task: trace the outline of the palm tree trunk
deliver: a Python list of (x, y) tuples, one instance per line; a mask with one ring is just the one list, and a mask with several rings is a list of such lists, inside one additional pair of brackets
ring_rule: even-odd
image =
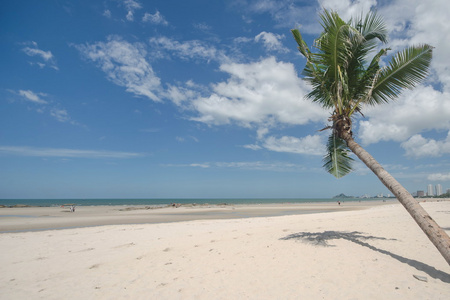
[(384, 185), (390, 190), (409, 213), (439, 251), (450, 266), (450, 238), (446, 233), (429, 215), (404, 187), (385, 170), (372, 156), (357, 143), (353, 139), (349, 134), (345, 138), (349, 149), (359, 157), (361, 161), (365, 163), (367, 167), (373, 171)]

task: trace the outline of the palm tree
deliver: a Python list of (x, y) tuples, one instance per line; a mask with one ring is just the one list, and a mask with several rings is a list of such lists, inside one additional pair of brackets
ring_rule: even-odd
[(325, 10), (320, 16), (323, 31), (314, 42), (315, 52), (311, 52), (297, 28), (292, 31), (300, 52), (306, 59), (306, 65), (303, 71), (304, 79), (311, 84), (312, 89), (307, 98), (322, 105), (323, 108), (331, 111), (330, 124), (326, 129), (331, 129), (331, 134), (328, 140), (327, 154), (324, 158), (324, 168), (330, 173), (339, 178), (351, 172), (353, 159), (349, 156), (349, 149), (374, 172), (385, 186), (394, 194), (414, 219), (450, 265), (450, 238), (418, 203), (405, 188), (400, 185), (378, 162), (353, 139), (352, 128), (352, 119), (356, 113), (362, 114), (362, 107), (386, 103), (398, 97), (403, 89), (412, 88), (426, 77), (432, 57), (432, 47), (426, 44), (410, 47), (394, 55), (385, 67), (380, 66), (380, 58), (388, 53), (389, 48), (380, 49), (369, 62), (368, 56), (375, 51), (379, 43), (387, 43), (387, 32), (383, 19), (373, 12), (345, 23), (336, 12)]

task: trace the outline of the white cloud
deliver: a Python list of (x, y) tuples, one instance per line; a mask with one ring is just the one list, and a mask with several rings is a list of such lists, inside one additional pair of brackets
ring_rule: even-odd
[(282, 172), (300, 172), (308, 170), (304, 166), (296, 164), (289, 163), (283, 162), (272, 162), (252, 161), (250, 162), (243, 161), (239, 162), (208, 162), (202, 163), (180, 164), (169, 164), (164, 166), (169, 167), (182, 167), (217, 168), (227, 168), (249, 170), (275, 171)]
[(126, 18), (128, 21), (132, 21), (134, 20), (134, 16), (133, 11), (128, 11), (127, 16), (126, 14)]
[(320, 136), (317, 135), (313, 136), (309, 135), (303, 138), (299, 138), (290, 136), (284, 136), (280, 138), (276, 138), (272, 136), (266, 138), (263, 145), (267, 149), (273, 151), (299, 154), (314, 155), (324, 155), (325, 151), (325, 147)]
[(168, 24), (167, 20), (161, 15), (159, 11), (156, 11), (155, 14), (145, 13), (142, 19), (143, 22), (149, 22), (154, 24), (167, 26)]
[(133, 21), (134, 19), (134, 12), (142, 8), (142, 6), (138, 1), (134, 0), (123, 0), (122, 4), (124, 5), (127, 11), (126, 19), (129, 21)]
[(63, 109), (54, 108), (50, 110), (50, 115), (54, 117), (54, 118), (60, 122), (66, 122), (70, 121), (70, 118), (66, 110), (64, 109)]
[(257, 62), (248, 64), (230, 63), (221, 65), (220, 69), (231, 76), (226, 82), (220, 82), (213, 85), (213, 92), (210, 96), (197, 98), (192, 103), (193, 108), (198, 112), (198, 116), (192, 119), (201, 122), (217, 125), (235, 123), (242, 126), (249, 127), (253, 124), (268, 127), (277, 122), (292, 125), (300, 125), (316, 121), (324, 121), (328, 114), (318, 105), (304, 99), (308, 87), (298, 76), (292, 63), (277, 62), (274, 56)]
[(39, 49), (27, 47), (26, 47), (22, 49), (27, 55), (32, 56), (39, 56), (46, 61), (48, 61), (53, 58), (51, 51), (44, 51)]
[(48, 95), (44, 93), (37, 93), (30, 90), (21, 90), (17, 91), (8, 90), (12, 93), (21, 96), (28, 101), (39, 104), (46, 105), (44, 106), (40, 106), (35, 110), (39, 113), (43, 113), (47, 112), (55, 119), (60, 122), (68, 122), (73, 125), (77, 125), (84, 126), (72, 120), (71, 119), (67, 111), (67, 110), (59, 108), (55, 106), (54, 101), (49, 102), (41, 98), (44, 97), (48, 97)]
[(129, 158), (134, 158), (139, 157), (144, 155), (140, 153), (126, 152), (103, 151), (93, 150), (63, 149), (65, 148), (39, 148), (35, 147), (15, 146), (0, 146), (0, 155), (15, 155), (31, 157), (53, 157), (76, 158), (120, 158), (124, 159)]
[(205, 23), (196, 23), (192, 25), (194, 26), (194, 28), (198, 29), (204, 32), (209, 32), (212, 28), (211, 26)]
[(46, 94), (42, 93), (34, 93), (33, 91), (27, 90), (19, 90), (18, 93), (21, 96), (32, 102), (40, 104), (45, 104), (49, 103), (41, 98), (42, 96), (46, 96)]
[(261, 146), (254, 144), (247, 144), (249, 145), (245, 145), (242, 147), (249, 149), (257, 151), (255, 150), (261, 150), (262, 148)]
[(104, 11), (103, 16), (108, 17), (106, 18), (111, 18), (111, 11), (107, 9), (107, 10)]
[(196, 91), (194, 86), (190, 86), (187, 82), (184, 87), (183, 85), (175, 86), (168, 84), (168, 87), (162, 94), (164, 97), (170, 100), (175, 104), (180, 107), (181, 107), (187, 102), (192, 99), (193, 99), (199, 95), (200, 94)]
[(188, 165), (192, 167), (209, 168), (210, 166), (210, 165), (206, 163), (202, 164), (197, 164), (193, 163), (193, 164)]
[(401, 144), (402, 148), (406, 149), (406, 155), (409, 156), (418, 158), (419, 157), (439, 157), (443, 155), (450, 154), (450, 130), (447, 137), (445, 140), (439, 141), (432, 139), (427, 139), (423, 137), (419, 134), (413, 136), (407, 141)]
[(430, 181), (450, 181), (450, 173), (436, 173), (428, 175), (427, 179)]
[(179, 142), (181, 143), (186, 142), (187, 137), (188, 139), (193, 141), (195, 142), (199, 142), (198, 138), (194, 137), (195, 136), (191, 136), (183, 137), (177, 136), (175, 139)]
[(37, 57), (43, 60), (43, 62), (31, 62), (31, 64), (36, 64), (41, 68), (47, 66), (56, 70), (58, 70), (58, 68), (56, 64), (55, 59), (51, 51), (45, 51), (38, 48), (38, 44), (36, 42), (32, 41), (32, 42), (25, 43), (29, 45), (29, 46), (22, 48), (22, 51), (29, 56), (33, 57)]
[(272, 51), (285, 52), (283, 53), (289, 52), (289, 49), (285, 48), (279, 40), (284, 38), (284, 35), (280, 35), (263, 31), (264, 32), (262, 32), (256, 36), (254, 40), (257, 42), (262, 41), (267, 50)]
[(96, 63), (106, 74), (108, 79), (117, 85), (125, 87), (127, 91), (138, 96), (144, 96), (156, 102), (162, 101), (157, 94), (161, 91), (160, 80), (154, 72), (151, 66), (146, 59), (147, 52), (144, 45), (138, 43), (132, 44), (125, 41), (117, 37), (109, 36), (106, 42), (98, 42), (91, 44), (81, 45), (75, 46), (87, 59)]
[[(206, 62), (215, 61), (230, 61), (224, 53), (224, 52), (219, 50), (205, 42), (197, 40), (193, 40), (182, 42), (177, 41), (166, 37), (160, 37), (158, 38), (151, 38), (149, 42), (155, 50), (164, 51), (169, 51), (175, 54), (177, 58), (186, 59), (184, 60), (193, 59), (200, 59), (208, 61)], [(164, 57), (165, 56), (169, 56), (168, 53), (163, 53), (160, 54)]]
[(413, 90), (404, 92), (401, 98), (388, 104), (381, 105), (363, 110), (368, 120), (360, 121), (360, 126), (358, 136), (362, 140), (363, 144), (369, 144), (378, 142), (383, 140), (387, 141), (391, 140), (399, 142), (403, 142), (414, 134), (435, 129), (450, 129), (450, 102), (443, 99), (450, 99), (450, 94), (437, 91), (429, 86), (419, 86)]

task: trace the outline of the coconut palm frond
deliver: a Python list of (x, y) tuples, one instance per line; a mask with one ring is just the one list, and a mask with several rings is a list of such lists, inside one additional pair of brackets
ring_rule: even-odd
[(377, 39), (383, 43), (387, 43), (388, 40), (387, 35), (387, 29), (384, 21), (382, 17), (375, 12), (371, 11), (365, 16), (364, 20), (360, 19), (354, 25), (361, 33), (366, 41), (371, 41), (369, 40)]
[(423, 45), (410, 47), (396, 54), (392, 59), (388, 66), (381, 70), (371, 91), (371, 98), (367, 99), (367, 103), (373, 105), (382, 103), (398, 97), (403, 89), (411, 89), (422, 81), (427, 76), (432, 57), (432, 46), (425, 44)]
[(351, 116), (354, 111), (362, 109), (360, 108), (362, 102), (363, 104), (366, 100), (371, 99), (372, 93), (373, 88), (376, 83), (376, 79), (380, 71), (379, 62), (382, 56), (386, 55), (388, 50), (391, 48), (386, 48), (380, 50), (373, 58), (367, 69), (361, 71), (362, 75), (358, 79), (353, 96), (356, 100), (353, 106), (350, 110), (349, 116)]
[(309, 60), (310, 60), (311, 56), (311, 52), (308, 47), (306, 43), (303, 39), (298, 29), (293, 29), (291, 31), (298, 45), (298, 48), (302, 55)]
[(322, 25), (324, 28), (324, 33), (315, 42), (316, 47), (322, 52), (321, 59), (321, 63), (329, 68), (328, 76), (328, 80), (339, 80), (339, 68), (345, 68), (348, 64), (352, 56), (352, 35), (358, 35), (358, 32), (352, 27), (341, 19), (336, 12), (330, 12), (325, 10), (323, 15), (321, 15), (322, 21)]
[(348, 156), (349, 152), (345, 141), (332, 133), (328, 139), (327, 148), (327, 153), (323, 159), (324, 164), (323, 166), (329, 173), (333, 175), (337, 178), (340, 178), (346, 175), (352, 171), (352, 163), (354, 160)]

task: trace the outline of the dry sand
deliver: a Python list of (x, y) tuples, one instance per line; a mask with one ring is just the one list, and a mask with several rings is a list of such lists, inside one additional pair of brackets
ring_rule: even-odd
[[(69, 229), (0, 233), (0, 299), (450, 299), (450, 267), (401, 205), (394, 202), (363, 209), (364, 205), (346, 210), (348, 203), (336, 209), (337, 204), (319, 205), (322, 209), (339, 210), (335, 212), (295, 215), (285, 215), (302, 209), (296, 205), (236, 207), (186, 208), (153, 210), (139, 209), (120, 211), (115, 207), (94, 208), (80, 206), (74, 214), (57, 208), (42, 208), (0, 209), (2, 215), (21, 215), (0, 218), (1, 231), (90, 225), (123, 224)], [(450, 229), (450, 201), (432, 202), (421, 203), (434, 219), (449, 233)], [(194, 220), (205, 216), (223, 219)], [(417, 280), (413, 275), (423, 277), (426, 281)], [(307, 209), (319, 209), (313, 204)], [(168, 223), (156, 223), (163, 221), (180, 221)], [(23, 216), (33, 212), (32, 218)], [(280, 214), (285, 216), (266, 217)]]

